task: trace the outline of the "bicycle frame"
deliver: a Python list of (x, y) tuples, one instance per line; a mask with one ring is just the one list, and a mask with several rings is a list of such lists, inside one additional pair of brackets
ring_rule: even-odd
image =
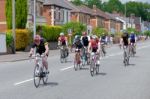
[(124, 63), (125, 67), (127, 65), (129, 65), (129, 57), (128, 46), (123, 46), (124, 52)]

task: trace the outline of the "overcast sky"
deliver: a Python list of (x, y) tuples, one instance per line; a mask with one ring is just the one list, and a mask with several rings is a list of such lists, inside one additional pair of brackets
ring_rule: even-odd
[[(119, 0), (124, 3), (124, 2), (133, 1), (146, 2), (150, 3), (150, 0)], [(104, 1), (109, 1), (107, 0), (101, 0)]]

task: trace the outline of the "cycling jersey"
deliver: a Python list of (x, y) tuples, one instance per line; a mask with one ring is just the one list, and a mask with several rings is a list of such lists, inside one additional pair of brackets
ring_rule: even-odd
[(77, 40), (76, 39), (74, 43), (75, 47), (75, 48), (80, 49), (83, 47), (83, 46), (80, 39)]
[(126, 47), (129, 43), (128, 40), (129, 36), (128, 33), (124, 33), (122, 36), (123, 42)]
[(97, 52), (98, 46), (98, 40), (94, 41), (96, 40), (91, 40), (91, 44), (92, 52)]
[(40, 41), (40, 43), (41, 44), (37, 45), (34, 43), (32, 44), (32, 48), (35, 48), (36, 46), (36, 53), (39, 53), (40, 55), (45, 52), (46, 48), (45, 50), (45, 45), (49, 44), (48, 43), (47, 41), (46, 43), (46, 40), (42, 38)]
[(67, 38), (65, 37), (59, 37), (58, 40), (62, 43), (60, 44), (64, 46), (65, 45), (66, 45)]
[(89, 43), (89, 40), (87, 36), (83, 37), (82, 38), (83, 45), (87, 47)]
[(135, 34), (131, 34), (130, 37), (130, 41), (131, 43), (135, 43)]
[(102, 36), (101, 38), (101, 42), (106, 43), (106, 36)]

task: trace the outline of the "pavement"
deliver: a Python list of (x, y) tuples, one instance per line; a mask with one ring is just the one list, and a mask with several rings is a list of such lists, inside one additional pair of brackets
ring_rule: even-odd
[[(17, 51), (16, 54), (12, 54), (0, 55), (0, 62), (12, 62), (19, 61), (28, 60), (29, 59), (28, 55), (29, 57), (29, 52), (25, 52)], [(57, 54), (59, 54), (59, 50), (50, 50), (50, 52), (49, 56), (59, 55)]]

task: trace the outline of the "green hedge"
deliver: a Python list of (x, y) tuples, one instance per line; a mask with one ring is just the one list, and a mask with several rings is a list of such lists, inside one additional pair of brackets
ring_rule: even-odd
[[(60, 26), (54, 26), (44, 25), (39, 27), (41, 28), (40, 32), (38, 30), (37, 33), (42, 35), (47, 41), (57, 41), (58, 38), (60, 33), (62, 32), (62, 27)], [(40, 33), (41, 31), (43, 33)]]
[[(31, 32), (25, 29), (16, 29), (16, 50), (24, 50), (29, 44), (30, 42), (31, 44), (32, 35), (31, 37)], [(7, 31), (6, 36), (7, 46), (10, 46), (12, 44), (13, 38), (12, 34), (12, 30), (8, 30), (10, 31)]]

